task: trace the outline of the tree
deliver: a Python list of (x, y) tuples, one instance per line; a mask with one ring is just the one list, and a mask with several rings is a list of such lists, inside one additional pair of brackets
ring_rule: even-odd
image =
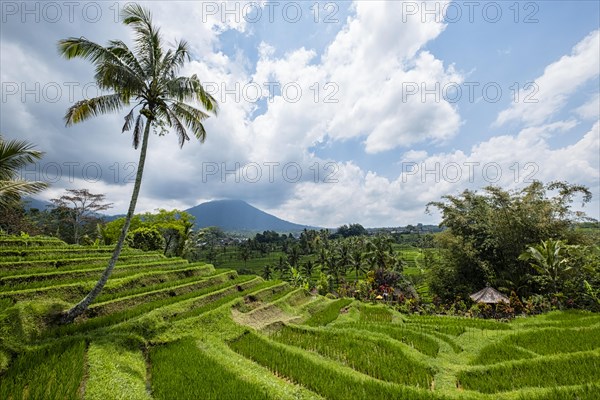
[(58, 198), (51, 199), (51, 202), (57, 207), (66, 209), (69, 220), (73, 227), (73, 242), (79, 244), (79, 232), (83, 223), (96, 218), (96, 213), (107, 210), (112, 207), (112, 203), (105, 203), (105, 194), (96, 194), (90, 193), (88, 189), (67, 189), (65, 194)]
[(355, 223), (356, 224), (344, 225), (340, 226), (337, 230), (334, 236), (340, 236), (344, 238), (355, 236), (362, 236), (367, 234), (366, 230), (361, 224)]
[(247, 243), (244, 243), (244, 244), (240, 246), (240, 251), (239, 256), (244, 262), (244, 268), (245, 266), (246, 268), (248, 259), (250, 258), (252, 253), (250, 247)]
[(367, 259), (372, 269), (386, 269), (393, 268), (396, 263), (396, 259), (394, 256), (392, 245), (392, 239), (387, 236), (377, 236), (368, 241), (366, 245), (367, 249), (366, 259)]
[(288, 257), (288, 261), (292, 267), (296, 268), (300, 259), (300, 249), (298, 245), (293, 245), (292, 247), (288, 249), (288, 254), (287, 252)]
[(567, 246), (563, 241), (549, 239), (536, 245), (528, 247), (519, 257), (520, 260), (528, 261), (531, 266), (541, 275), (548, 279), (554, 293), (557, 293), (563, 281), (574, 271), (567, 254)]
[[(131, 100), (135, 103), (125, 117), (122, 132), (133, 130), (133, 145), (136, 149), (141, 145), (136, 177), (128, 210), (122, 230), (109, 263), (98, 282), (85, 298), (63, 315), (62, 322), (68, 323), (85, 311), (102, 290), (112, 272), (123, 246), (136, 205), (143, 175), (151, 126), (162, 134), (166, 133), (168, 128), (173, 128), (178, 138), (180, 147), (189, 140), (188, 129), (202, 142), (207, 135), (202, 123), (211, 113), (216, 114), (218, 106), (215, 99), (205, 91), (196, 74), (189, 77), (177, 76), (180, 69), (190, 59), (187, 41), (180, 40), (173, 49), (163, 50), (162, 38), (158, 28), (153, 25), (150, 12), (137, 4), (125, 6), (122, 12), (122, 23), (133, 28), (135, 35), (133, 52), (122, 40), (111, 40), (106, 48), (83, 37), (63, 39), (59, 43), (59, 52), (67, 59), (82, 58), (90, 61), (95, 67), (95, 79), (99, 88), (112, 93), (80, 101), (69, 108), (65, 116), (67, 126), (87, 120), (95, 116), (118, 111), (131, 104)], [(204, 106), (205, 112), (186, 103), (197, 102)]]
[(19, 173), (20, 169), (31, 163), (42, 158), (43, 153), (34, 149), (33, 145), (26, 141), (18, 140), (5, 141), (0, 134), (0, 207), (3, 208), (13, 204), (18, 203), (23, 195), (28, 195), (37, 193), (48, 187), (47, 183), (36, 181), (27, 181), (19, 178)]
[(266, 264), (263, 269), (263, 271), (261, 275), (265, 280), (271, 280), (273, 276), (273, 269), (272, 265), (268, 264)]
[(355, 278), (356, 282), (358, 281), (360, 274), (365, 272), (363, 245), (363, 242), (354, 242), (350, 256), (350, 266), (354, 271), (356, 276)]
[(140, 249), (144, 251), (154, 251), (162, 249), (164, 246), (164, 239), (161, 233), (154, 227), (141, 227), (136, 229), (129, 232), (127, 237), (127, 241), (130, 246), (134, 248)]
[[(32, 235), (37, 235), (42, 233), (35, 220), (40, 211), (37, 209), (32, 209), (27, 213), (22, 202), (16, 202), (0, 208), (0, 230), (9, 234), (19, 234), (22, 232)], [(36, 214), (33, 218), (29, 214)]]
[(484, 188), (483, 193), (467, 190), (456, 196), (442, 196), (443, 201), (429, 203), (426, 210), (436, 207), (443, 213), (441, 225), (449, 229), (437, 235), (435, 240), (442, 253), (441, 261), (432, 268), (430, 289), (445, 300), (452, 300), (457, 296), (464, 297), (488, 283), (508, 291), (514, 290), (522, 297), (540, 291), (531, 277), (533, 272), (526, 262), (519, 257), (529, 244), (541, 242), (550, 238), (576, 244), (582, 240), (581, 234), (577, 232), (575, 222), (586, 217), (580, 212), (571, 212), (570, 207), (575, 195), (581, 195), (584, 204), (591, 200), (591, 193), (586, 187), (562, 182), (553, 182), (545, 185), (536, 181), (520, 190), (508, 191), (492, 186)]

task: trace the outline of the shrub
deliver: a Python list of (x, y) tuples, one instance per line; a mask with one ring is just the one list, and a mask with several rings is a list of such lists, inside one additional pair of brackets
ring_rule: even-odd
[(140, 227), (130, 232), (127, 237), (127, 242), (129, 246), (135, 248), (140, 249), (144, 251), (154, 251), (163, 249), (165, 245), (164, 239), (161, 233), (156, 228), (152, 227)]

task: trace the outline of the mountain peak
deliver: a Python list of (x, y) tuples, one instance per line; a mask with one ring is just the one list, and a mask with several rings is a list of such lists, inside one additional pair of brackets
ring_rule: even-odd
[(289, 222), (267, 213), (253, 206), (242, 200), (236, 199), (223, 199), (203, 203), (194, 207), (190, 208), (185, 211), (196, 217), (196, 228), (202, 228), (210, 226), (217, 226), (226, 231), (249, 231), (262, 232), (268, 230), (280, 232), (289, 232), (300, 231), (304, 229), (312, 229), (312, 227)]

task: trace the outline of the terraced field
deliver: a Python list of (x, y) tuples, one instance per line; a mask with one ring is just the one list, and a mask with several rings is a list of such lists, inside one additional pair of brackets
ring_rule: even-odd
[(311, 296), (280, 281), (270, 281), (205, 264), (191, 264), (184, 260), (126, 249), (104, 291), (90, 309), (71, 326), (55, 326), (51, 315), (80, 299), (99, 277), (110, 255), (111, 248), (70, 246), (52, 239), (0, 237), (0, 399), (384, 399), (599, 399), (600, 387), (600, 315), (580, 312), (556, 313), (504, 323), (485, 320), (431, 316), (403, 315), (382, 306), (365, 305), (350, 299), (331, 300), (318, 296)]

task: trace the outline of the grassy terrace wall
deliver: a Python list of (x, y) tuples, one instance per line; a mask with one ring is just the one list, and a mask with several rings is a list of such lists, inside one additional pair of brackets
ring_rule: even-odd
[(0, 399), (341, 399), (546, 399), (597, 399), (600, 392), (600, 315), (580, 312), (557, 312), (507, 323), (484, 320), (433, 316), (403, 315), (381, 305), (367, 305), (348, 299), (330, 300), (320, 296), (312, 296), (281, 281), (266, 281), (254, 275), (241, 275), (234, 269), (218, 269), (206, 264), (190, 264), (186, 260), (126, 249), (104, 291), (88, 311), (72, 325), (56, 326), (52, 317), (77, 301), (90, 289), (102, 272), (113, 249), (106, 247), (70, 246), (51, 238), (0, 237)]

